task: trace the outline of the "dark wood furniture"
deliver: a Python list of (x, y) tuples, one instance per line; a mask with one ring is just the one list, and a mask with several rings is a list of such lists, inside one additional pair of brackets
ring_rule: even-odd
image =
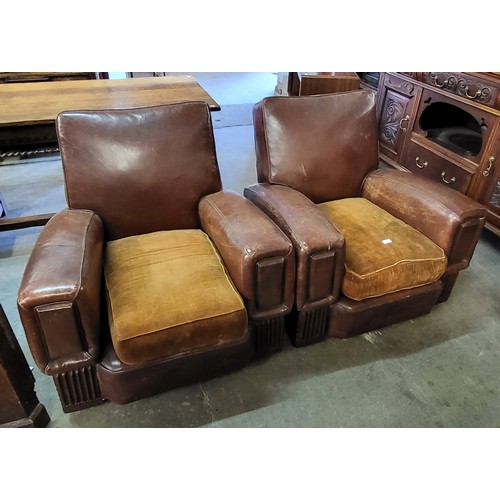
[(99, 74), (95, 72), (49, 72), (0, 72), (0, 84), (5, 83), (18, 83), (52, 81), (77, 80), (81, 80), (96, 79)]
[(12, 84), (0, 86), (0, 127), (2, 131), (9, 127), (14, 127), (45, 124), (54, 124), (57, 116), (61, 111), (76, 110), (87, 110), (120, 109), (158, 105), (186, 101), (202, 101), (207, 102), (211, 110), (220, 110), (220, 106), (210, 96), (193, 78), (185, 76), (168, 76), (147, 78), (111, 80), (72, 80), (66, 81)]
[(483, 204), (488, 210), (486, 228), (500, 236), (500, 73), (463, 73), (455, 72), (439, 73), (426, 72), (422, 73), (381, 73), (377, 96), (380, 157), (382, 161), (399, 170), (408, 170), (418, 175), (431, 178), (450, 187)]
[(1, 305), (0, 306), (0, 427), (44, 427), (49, 423), (50, 419), (45, 407), (40, 403), (34, 390), (35, 380)]
[[(207, 103), (211, 111), (221, 110), (219, 106), (211, 97), (193, 78), (185, 76), (168, 76), (164, 77), (138, 78), (117, 80), (75, 80), (32, 83), (13, 83), (6, 85), (0, 85), (0, 157), (10, 155), (13, 147), (28, 147), (33, 146), (40, 151), (58, 151), (55, 124), (56, 116), (63, 110), (93, 110), (133, 108), (187, 101), (202, 101)], [(44, 214), (12, 219), (6, 218), (0, 219), (0, 231), (16, 229), (26, 227), (44, 225), (53, 214)], [(29, 143), (36, 137), (38, 144)], [(21, 137), (29, 137), (28, 143)]]
[(293, 72), (289, 73), (288, 86), (288, 94), (292, 96), (298, 96), (326, 94), (360, 89), (360, 80), (357, 74), (353, 72)]

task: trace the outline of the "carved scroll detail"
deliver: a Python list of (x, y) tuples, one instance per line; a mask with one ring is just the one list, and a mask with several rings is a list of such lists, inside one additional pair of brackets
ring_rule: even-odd
[(393, 80), (389, 79), (388, 80), (385, 85), (390, 88), (396, 90), (400, 91), (406, 95), (411, 96), (415, 90), (415, 86), (411, 83), (403, 81), (399, 82), (400, 81), (394, 82)]
[(400, 122), (403, 117), (404, 109), (403, 105), (399, 101), (389, 98), (386, 106), (384, 110), (383, 120), (381, 125), (380, 134), (381, 139), (394, 146), (396, 145), (399, 129)]
[(489, 87), (483, 86), (470, 80), (460, 79), (457, 84), (456, 89), (456, 93), (463, 96), (473, 100), (486, 103), (490, 101), (492, 96), (492, 91)]
[(424, 80), (429, 84), (467, 98), (476, 102), (487, 103), (493, 102), (495, 98), (495, 90), (483, 84), (479, 81), (471, 78), (466, 78), (459, 74), (449, 73), (440, 73), (430, 72), (428, 73), (424, 73)]

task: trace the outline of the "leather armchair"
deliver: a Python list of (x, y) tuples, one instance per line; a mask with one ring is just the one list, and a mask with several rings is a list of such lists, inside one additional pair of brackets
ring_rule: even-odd
[(292, 309), (295, 266), (293, 247), (279, 228), (247, 199), (236, 193), (222, 190), (209, 109), (205, 103), (195, 102), (126, 110), (66, 112), (59, 114), (56, 124), (63, 166), (68, 208), (55, 215), (43, 229), (27, 264), (18, 295), (18, 309), (34, 359), (41, 371), (53, 377), (65, 413), (110, 400), (122, 404), (176, 387), (219, 375), (243, 366), (258, 354), (279, 350), (284, 340), (284, 317)]
[(459, 272), (468, 266), (484, 224), (486, 212), (481, 205), (446, 186), (413, 174), (379, 167), (377, 126), (374, 95), (370, 92), (356, 91), (328, 95), (299, 97), (269, 97), (254, 106), (254, 115), (258, 184), (245, 189), (244, 194), (280, 226), (293, 243), (296, 254), (296, 290), (290, 331), (293, 343), (298, 346), (318, 341), (327, 336), (345, 338), (428, 313), (435, 304), (448, 299)]

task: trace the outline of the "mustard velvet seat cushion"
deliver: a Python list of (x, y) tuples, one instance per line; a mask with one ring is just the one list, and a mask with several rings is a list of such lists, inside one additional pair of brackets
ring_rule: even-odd
[(107, 245), (104, 267), (111, 337), (118, 358), (124, 363), (134, 365), (173, 356), (238, 342), (244, 339), (247, 333), (247, 315), (243, 301), (227, 273), (217, 251), (206, 234), (199, 230), (174, 230), (129, 237), (113, 241)]
[(421, 233), (364, 198), (349, 198), (323, 203), (318, 206), (341, 232), (344, 236), (346, 243), (346, 273), (342, 288), (343, 294), (354, 300), (362, 300), (366, 298), (381, 296), (388, 293), (412, 288), (433, 282), (440, 278), (446, 270), (447, 260), (443, 250)]

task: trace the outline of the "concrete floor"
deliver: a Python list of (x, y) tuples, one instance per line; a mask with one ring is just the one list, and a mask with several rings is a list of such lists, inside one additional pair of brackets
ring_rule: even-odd
[[(51, 417), (50, 427), (88, 428), (93, 427), (325, 427), (500, 427), (500, 239), (488, 232), (483, 233), (470, 267), (461, 273), (449, 301), (435, 307), (429, 315), (346, 340), (328, 340), (298, 350), (288, 343), (281, 353), (254, 363), (233, 374), (179, 389), (123, 406), (110, 403), (71, 414), (62, 413), (52, 379), (42, 374), (34, 364), (26, 343), (16, 308), (16, 294), (26, 261), (41, 229), (32, 228), (0, 233), (0, 300), (29, 362), (34, 368), (37, 395)], [(194, 74), (200, 82), (222, 106), (222, 111), (213, 114), (217, 152), (224, 186), (241, 193), (245, 186), (256, 182), (251, 106), (264, 96), (273, 94), (277, 74), (267, 73), (229, 74)], [(60, 160), (55, 157), (37, 161), (0, 164), (0, 187), (11, 216), (56, 211), (65, 206)]]

